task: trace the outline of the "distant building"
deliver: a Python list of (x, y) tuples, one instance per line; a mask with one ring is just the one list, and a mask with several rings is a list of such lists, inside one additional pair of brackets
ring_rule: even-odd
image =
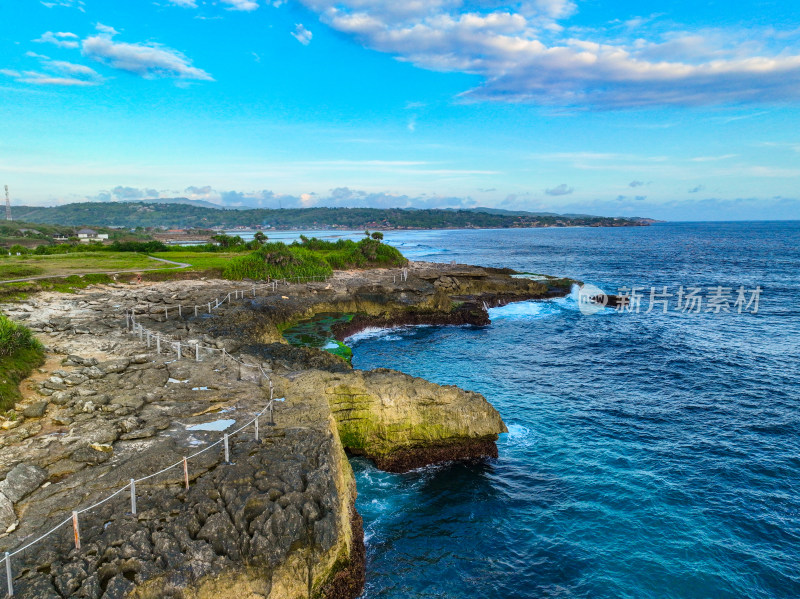
[(84, 242), (108, 240), (109, 237), (108, 234), (101, 234), (91, 229), (85, 229), (80, 229), (77, 233), (78, 237), (81, 242)]
[(53, 235), (53, 241), (56, 242), (66, 242), (69, 240), (69, 236), (62, 234), (57, 234)]

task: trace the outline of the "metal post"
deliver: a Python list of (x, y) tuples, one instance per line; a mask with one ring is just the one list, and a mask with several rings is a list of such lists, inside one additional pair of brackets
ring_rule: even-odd
[(168, 306), (165, 306), (165, 319), (168, 320)]
[(224, 436), (224, 444), (225, 464), (230, 463), (229, 448), (229, 437), (227, 433), (225, 433)]
[(177, 350), (178, 358), (179, 360), (182, 356), (181, 347), (181, 343), (178, 341), (176, 345), (177, 345)]
[(13, 579), (9, 552), (5, 552), (6, 572), (7, 577), (8, 595), (10, 596), (14, 596)]
[(189, 484), (188, 465), (188, 461), (186, 457), (184, 457), (183, 460), (184, 477), (185, 485), (186, 490), (189, 490)]
[(180, 304), (178, 307), (179, 315), (179, 319), (183, 318), (182, 317), (182, 307)]
[(237, 380), (240, 381), (242, 380), (242, 365), (240, 362), (238, 369), (238, 371)]
[(195, 357), (197, 362), (200, 362), (200, 346), (198, 342), (196, 345)]
[(225, 363), (225, 359), (226, 351), (224, 347), (222, 350), (222, 364), (224, 368)]
[(256, 287), (254, 286), (252, 290), (253, 292), (253, 297), (256, 297)]
[(157, 354), (161, 355), (161, 341), (160, 334), (156, 334), (156, 348)]
[(274, 399), (273, 401), (274, 388), (272, 380), (270, 378), (269, 388), (270, 386), (270, 398), (269, 407), (270, 419), (269, 426), (275, 426), (274, 417)]
[(130, 316), (126, 310), (126, 315), (125, 313), (126, 319), (126, 331), (130, 330)]
[(215, 306), (213, 307), (218, 308), (220, 304), (218, 298), (215, 298)]
[(131, 512), (133, 516), (137, 515), (136, 492), (135, 479), (130, 479), (130, 488), (131, 508)]
[(72, 517), (74, 533), (74, 537), (76, 550), (80, 551), (81, 547), (79, 526), (78, 519), (78, 514), (77, 510), (72, 512)]
[(195, 305), (194, 308), (194, 316), (197, 317), (198, 315), (198, 306)]
[(210, 314), (212, 309), (211, 307), (211, 303), (209, 301), (208, 306), (208, 313)]
[(147, 337), (147, 347), (150, 348), (151, 346), (151, 333), (148, 329), (146, 339)]
[(143, 341), (144, 333), (143, 327), (140, 323), (139, 326), (139, 335), (140, 341)]
[(259, 440), (259, 421), (257, 416), (254, 422), (255, 428), (255, 441), (258, 442)]

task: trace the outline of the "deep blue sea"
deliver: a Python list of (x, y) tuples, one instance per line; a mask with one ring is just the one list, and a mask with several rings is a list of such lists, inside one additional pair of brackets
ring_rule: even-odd
[[(620, 286), (646, 288), (640, 312), (582, 315), (574, 298), (515, 304), (492, 310), (490, 327), (424, 327), (374, 332), (352, 341), (356, 368), (386, 367), (482, 393), (500, 412), (511, 431), (499, 439), (499, 459), (477, 464), (448, 464), (399, 475), (380, 472), (364, 460), (354, 460), (359, 492), (357, 507), (364, 518), (368, 558), (366, 598), (730, 598), (800, 598), (800, 222), (661, 224), (644, 228), (396, 232), (386, 236), (411, 259), (511, 267), (522, 271), (571, 276), (615, 294)], [(651, 286), (676, 294), (680, 286), (702, 288), (731, 287), (731, 312), (681, 313), (674, 304), (645, 314)], [(762, 289), (757, 313), (739, 313), (734, 305), (739, 287)]]

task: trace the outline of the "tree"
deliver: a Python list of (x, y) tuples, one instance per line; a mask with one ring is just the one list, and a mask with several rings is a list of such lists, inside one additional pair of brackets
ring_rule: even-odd
[(370, 237), (370, 233), (369, 230), (365, 230), (364, 233), (366, 237)]
[(261, 244), (265, 243), (268, 239), (268, 238), (263, 232), (259, 231), (257, 231), (254, 236), (254, 240)]
[(383, 233), (379, 232), (373, 232), (371, 235), (372, 239), (379, 241), (383, 240), (384, 236)]

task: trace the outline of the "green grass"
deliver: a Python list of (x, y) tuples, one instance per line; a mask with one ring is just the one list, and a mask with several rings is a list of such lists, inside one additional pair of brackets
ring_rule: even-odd
[(381, 243), (377, 240), (365, 238), (357, 242), (345, 239), (340, 239), (335, 242), (326, 241), (316, 238), (307, 238), (302, 236), (299, 246), (313, 251), (327, 262), (334, 269), (340, 270), (405, 266), (408, 261), (397, 248)]
[(230, 261), (223, 271), (223, 277), (234, 280), (248, 279), (263, 280), (269, 278), (280, 279), (285, 278), (328, 277), (332, 272), (331, 266), (319, 255), (313, 251), (297, 245), (286, 245), (278, 242), (264, 244), (260, 249), (249, 255), (240, 257)]
[(30, 374), (32, 370), (44, 361), (44, 350), (41, 344), (28, 329), (11, 321), (4, 316), (0, 314), (0, 411), (6, 411), (12, 408), (21, 396), (19, 390), (19, 383)]
[(152, 256), (178, 262), (190, 264), (192, 266), (186, 270), (195, 271), (203, 271), (213, 269), (218, 269), (221, 271), (227, 266), (232, 259), (246, 255), (246, 253), (238, 252), (216, 252), (190, 251), (175, 251), (159, 252), (151, 254)]
[(174, 266), (153, 260), (146, 255), (128, 252), (87, 252), (73, 254), (45, 255), (0, 256), (0, 282), (33, 276), (58, 276), (127, 270), (170, 268)]

